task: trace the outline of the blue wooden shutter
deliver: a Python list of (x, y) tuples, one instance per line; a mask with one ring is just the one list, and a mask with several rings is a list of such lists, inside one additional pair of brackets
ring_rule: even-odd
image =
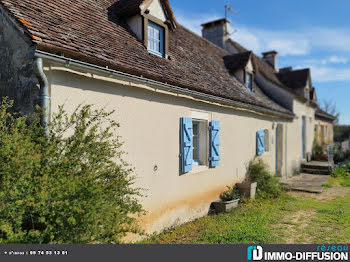
[(209, 159), (210, 167), (215, 167), (219, 165), (220, 157), (220, 153), (219, 149), (220, 145), (219, 133), (221, 129), (220, 126), (220, 122), (218, 121), (212, 121), (210, 124), (210, 129), (209, 127), (210, 133), (210, 154)]
[(180, 122), (181, 128), (181, 160), (182, 172), (185, 173), (192, 171), (193, 157), (193, 128), (192, 119), (190, 118), (181, 118), (181, 124)]
[(265, 142), (264, 138), (265, 134), (264, 130), (259, 130), (257, 133), (257, 155), (260, 156), (264, 154), (265, 152)]

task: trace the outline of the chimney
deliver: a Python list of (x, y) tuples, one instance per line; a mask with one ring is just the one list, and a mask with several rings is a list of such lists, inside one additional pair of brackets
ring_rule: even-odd
[(264, 60), (274, 68), (275, 72), (278, 72), (278, 56), (276, 51), (270, 51), (268, 52), (262, 53), (263, 57)]
[(279, 69), (280, 74), (281, 73), (290, 72), (294, 69), (291, 67), (287, 67)]
[(225, 18), (217, 20), (203, 24), (202, 25), (202, 37), (206, 39), (220, 47), (224, 49), (226, 48), (226, 42), (229, 38), (230, 33), (230, 22), (226, 19)]

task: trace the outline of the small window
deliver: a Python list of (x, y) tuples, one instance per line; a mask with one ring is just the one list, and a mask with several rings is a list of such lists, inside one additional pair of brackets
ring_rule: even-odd
[(257, 146), (256, 144), (257, 155), (260, 156), (264, 154), (265, 152), (265, 131), (263, 130), (259, 130), (257, 133), (257, 142), (256, 140)]
[(246, 75), (246, 87), (251, 93), (253, 90), (253, 74), (247, 72)]
[(194, 120), (193, 123), (193, 165), (196, 166), (207, 165), (208, 151), (208, 125), (207, 121), (198, 121)]
[(148, 51), (153, 54), (162, 57), (164, 57), (164, 28), (150, 21), (148, 23)]
[(266, 129), (264, 131), (264, 142), (265, 152), (269, 152), (270, 150), (270, 140), (269, 131), (270, 130)]
[(221, 129), (219, 121), (211, 121), (200, 119), (195, 120), (187, 117), (180, 118), (180, 150), (181, 170), (183, 174), (190, 172), (198, 165), (200, 168), (207, 167), (213, 168), (218, 166), (220, 161), (220, 131)]
[(193, 163), (198, 166), (200, 163), (200, 157), (199, 153), (200, 151), (199, 134), (199, 122), (193, 122)]

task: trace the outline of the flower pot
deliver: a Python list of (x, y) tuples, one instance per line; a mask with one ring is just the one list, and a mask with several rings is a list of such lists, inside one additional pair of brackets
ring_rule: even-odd
[(238, 207), (238, 206), (240, 199), (235, 199), (237, 200), (227, 201), (217, 201), (212, 203), (215, 209), (216, 213), (222, 213), (233, 209)]
[(245, 196), (246, 198), (255, 199), (256, 190), (257, 186), (257, 182), (252, 183), (250, 182), (246, 182), (242, 183), (237, 183), (236, 185), (241, 195)]

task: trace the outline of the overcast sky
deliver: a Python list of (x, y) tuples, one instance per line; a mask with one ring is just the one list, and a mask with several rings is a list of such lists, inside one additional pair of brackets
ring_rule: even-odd
[(317, 90), (318, 99), (335, 102), (341, 115), (340, 124), (350, 124), (350, 4), (350, 0), (324, 0), (320, 1), (312, 0), (238, 0), (231, 1), (219, 0), (170, 0), (173, 9), (178, 22), (196, 33), (201, 34), (201, 24), (208, 21), (224, 17), (224, 6), (228, 1), (240, 14), (229, 14), (232, 29), (237, 30), (231, 37), (247, 48), (259, 55), (263, 51), (276, 50), (279, 54), (279, 67), (291, 66), (298, 68), (311, 67), (313, 83)]

